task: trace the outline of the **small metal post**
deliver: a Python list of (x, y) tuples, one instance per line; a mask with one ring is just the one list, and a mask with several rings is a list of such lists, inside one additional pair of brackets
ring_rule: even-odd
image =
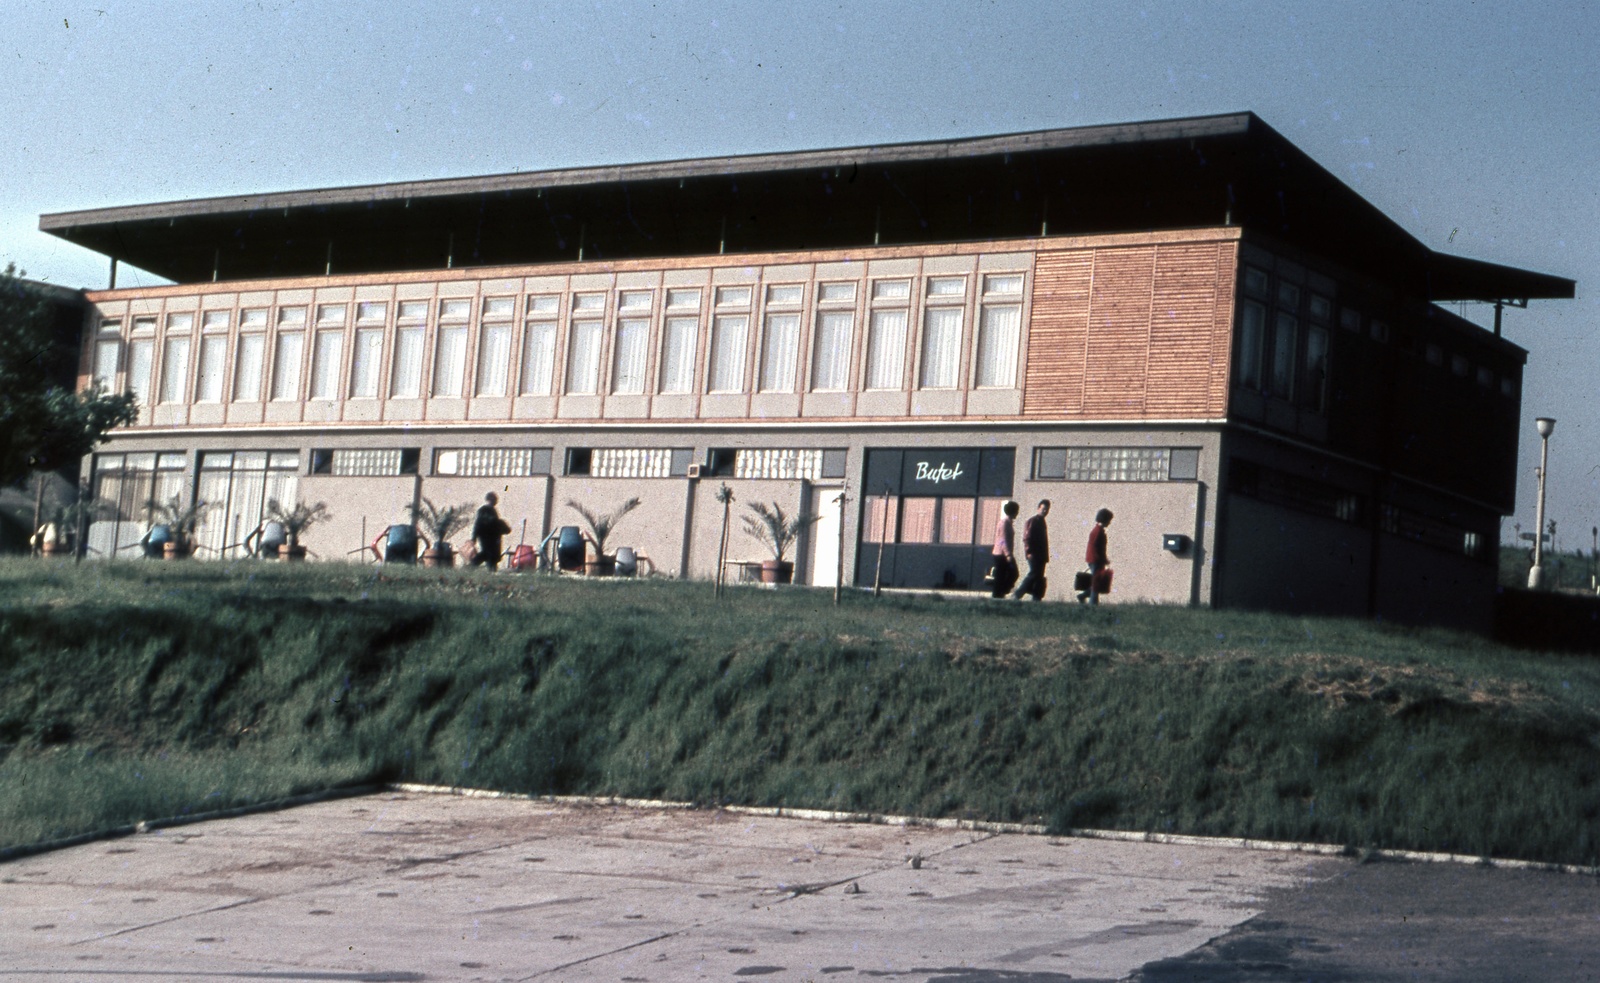
[(881, 596), (881, 582), (882, 562), (887, 533), (887, 526), (890, 490), (886, 484), (883, 496), (882, 516), (873, 589), (873, 597)]
[(833, 602), (836, 607), (841, 601), (843, 574), (843, 559), (845, 544), (845, 506), (847, 499), (846, 492), (842, 490), (835, 500), (839, 507), (838, 549), (836, 559), (836, 579)]
[(118, 262), (117, 258), (113, 256), (110, 260), (110, 272), (108, 289), (116, 289)]

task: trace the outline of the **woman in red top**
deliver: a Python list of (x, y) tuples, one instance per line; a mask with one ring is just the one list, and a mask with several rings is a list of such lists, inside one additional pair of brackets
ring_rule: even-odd
[(1096, 524), (1089, 536), (1086, 550), (1085, 559), (1090, 571), (1090, 587), (1088, 591), (1081, 592), (1076, 596), (1080, 603), (1098, 604), (1101, 582), (1101, 573), (1109, 566), (1108, 545), (1106, 530), (1113, 518), (1111, 510), (1103, 508), (1096, 513)]

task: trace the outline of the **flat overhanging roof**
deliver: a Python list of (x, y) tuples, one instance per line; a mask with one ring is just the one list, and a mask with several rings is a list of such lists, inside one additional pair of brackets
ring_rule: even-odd
[(1041, 234), (1087, 234), (1237, 224), (1374, 274), (1430, 301), (1571, 298), (1575, 284), (1563, 278), (1433, 252), (1254, 115), (1238, 114), (885, 146), (698, 159), (201, 199), (44, 215), (40, 229), (177, 282), (242, 279), (573, 261), (682, 256), (1016, 238)]

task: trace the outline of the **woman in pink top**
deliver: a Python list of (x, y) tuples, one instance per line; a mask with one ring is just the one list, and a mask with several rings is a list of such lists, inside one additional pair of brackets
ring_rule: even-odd
[(993, 563), (992, 597), (999, 599), (1005, 598), (1018, 579), (1019, 573), (1014, 554), (1015, 533), (1014, 528), (1014, 519), (1019, 512), (1019, 505), (1014, 501), (1006, 501), (1002, 507), (1001, 514), (996, 526), (992, 553)]

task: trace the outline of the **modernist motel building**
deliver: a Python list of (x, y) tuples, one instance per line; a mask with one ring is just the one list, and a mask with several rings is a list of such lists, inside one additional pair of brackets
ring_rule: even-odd
[[(267, 500), (326, 502), (332, 516), (302, 540), (319, 559), (345, 559), (417, 501), (475, 502), (494, 489), (517, 542), (578, 521), (569, 499), (601, 512), (641, 497), (608, 545), (635, 547), (664, 575), (710, 579), (718, 563), (723, 484), (744, 504), (764, 501), (819, 517), (798, 546), (797, 581), (980, 591), (1000, 503), (1053, 500), (1050, 597), (1066, 599), (1096, 510), (1112, 508), (1113, 602), (1139, 600), (1485, 625), (1491, 613), (1500, 518), (1512, 511), (1524, 350), (1439, 305), (1475, 300), (1509, 306), (1574, 295), (1572, 280), (1432, 252), (1251, 113), (916, 144), (684, 161), (196, 200), (43, 216), (40, 228), (112, 257), (112, 288), (85, 292), (80, 380), (137, 392), (141, 413), (85, 462), (86, 477), (122, 514), (92, 526), (91, 546), (104, 553), (143, 534), (141, 502), (175, 497), (212, 503), (200, 532), (201, 557), (238, 557)], [(175, 281), (172, 286), (117, 288), (118, 261)], [(729, 553), (737, 561), (766, 556), (734, 521)]]

